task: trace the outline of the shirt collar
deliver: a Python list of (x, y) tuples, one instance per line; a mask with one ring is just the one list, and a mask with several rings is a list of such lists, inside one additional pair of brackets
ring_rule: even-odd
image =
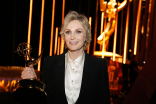
[(76, 60), (72, 61), (68, 53), (67, 54), (67, 62), (70, 62), (68, 63), (72, 62), (82, 64), (84, 59), (85, 54), (84, 51), (83, 52)]

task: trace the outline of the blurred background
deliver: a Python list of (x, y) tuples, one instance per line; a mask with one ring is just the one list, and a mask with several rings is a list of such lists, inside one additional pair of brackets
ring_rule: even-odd
[(124, 104), (122, 103), (131, 104), (147, 104), (151, 103), (152, 104), (156, 103), (154, 99), (155, 99), (155, 77), (156, 69), (155, 71), (156, 55), (155, 56), (156, 48), (156, 4), (155, 0), (6, 0), (0, 0), (0, 22), (1, 26), (0, 31), (1, 31), (0, 46), (1, 51), (0, 52), (1, 61), (0, 62), (0, 104), (18, 104), (12, 99), (11, 94), (18, 80), (20, 80), (20, 72), (24, 69), (25, 65), (25, 61), (26, 57), (20, 56), (19, 53), (25, 51), (18, 45), (24, 42), (29, 43), (26, 47), (30, 48), (30, 44), (32, 49), (30, 56), (36, 58), (42, 53), (42, 57), (38, 64), (34, 66), (35, 69), (39, 76), (42, 71), (42, 63), (45, 56), (52, 56), (62, 54), (64, 51), (64, 43), (62, 38), (59, 32), (65, 15), (71, 10), (76, 11), (87, 16), (89, 22), (91, 26), (92, 40), (90, 45), (88, 48), (87, 53), (94, 57), (103, 58), (107, 59), (109, 79), (110, 91), (110, 95), (111, 104)]

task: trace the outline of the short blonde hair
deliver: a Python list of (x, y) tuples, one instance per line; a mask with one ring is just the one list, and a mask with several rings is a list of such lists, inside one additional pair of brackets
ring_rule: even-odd
[[(74, 11), (70, 11), (65, 17), (64, 21), (61, 27), (60, 34), (62, 35), (63, 39), (65, 39), (65, 35), (64, 32), (67, 27), (67, 26), (70, 22), (74, 20), (78, 20), (80, 22), (84, 29), (86, 33), (86, 37), (85, 41), (84, 46), (83, 45), (84, 50), (88, 50), (87, 49), (90, 44), (91, 40), (91, 28), (87, 18), (85, 15), (79, 14), (78, 13)], [(66, 44), (65, 47), (66, 48), (67, 48)]]

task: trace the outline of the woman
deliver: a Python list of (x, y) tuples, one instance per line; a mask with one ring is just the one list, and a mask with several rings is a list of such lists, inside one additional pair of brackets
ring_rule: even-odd
[[(88, 19), (83, 15), (79, 14), (74, 11), (70, 11), (66, 16), (60, 32), (62, 35), (65, 42), (65, 48), (68, 50), (62, 54), (58, 56), (49, 56), (45, 57), (43, 64), (42, 70), (43, 72), (43, 81), (45, 84), (47, 88), (47, 103), (50, 104), (110, 104), (108, 78), (106, 60), (104, 59), (96, 58), (88, 55), (85, 51), (90, 43), (91, 39), (91, 33), (90, 26), (88, 22)], [(32, 78), (36, 78), (36, 75), (32, 66), (28, 67), (26, 67), (21, 76), (23, 79)]]

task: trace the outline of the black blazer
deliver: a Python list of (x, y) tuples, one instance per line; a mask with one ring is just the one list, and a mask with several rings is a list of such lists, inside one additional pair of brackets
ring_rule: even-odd
[[(82, 82), (80, 92), (80, 94), (76, 103), (77, 104), (110, 104), (109, 88), (108, 77), (106, 61), (105, 59), (96, 58), (89, 55), (85, 52), (85, 56), (84, 67), (83, 71)], [(65, 93), (65, 84), (64, 80), (65, 76), (65, 53), (62, 54), (58, 56), (49, 56), (45, 57), (42, 68), (43, 76), (43, 81), (45, 84), (47, 88), (46, 87), (47, 97), (47, 104), (68, 104), (67, 101)]]

